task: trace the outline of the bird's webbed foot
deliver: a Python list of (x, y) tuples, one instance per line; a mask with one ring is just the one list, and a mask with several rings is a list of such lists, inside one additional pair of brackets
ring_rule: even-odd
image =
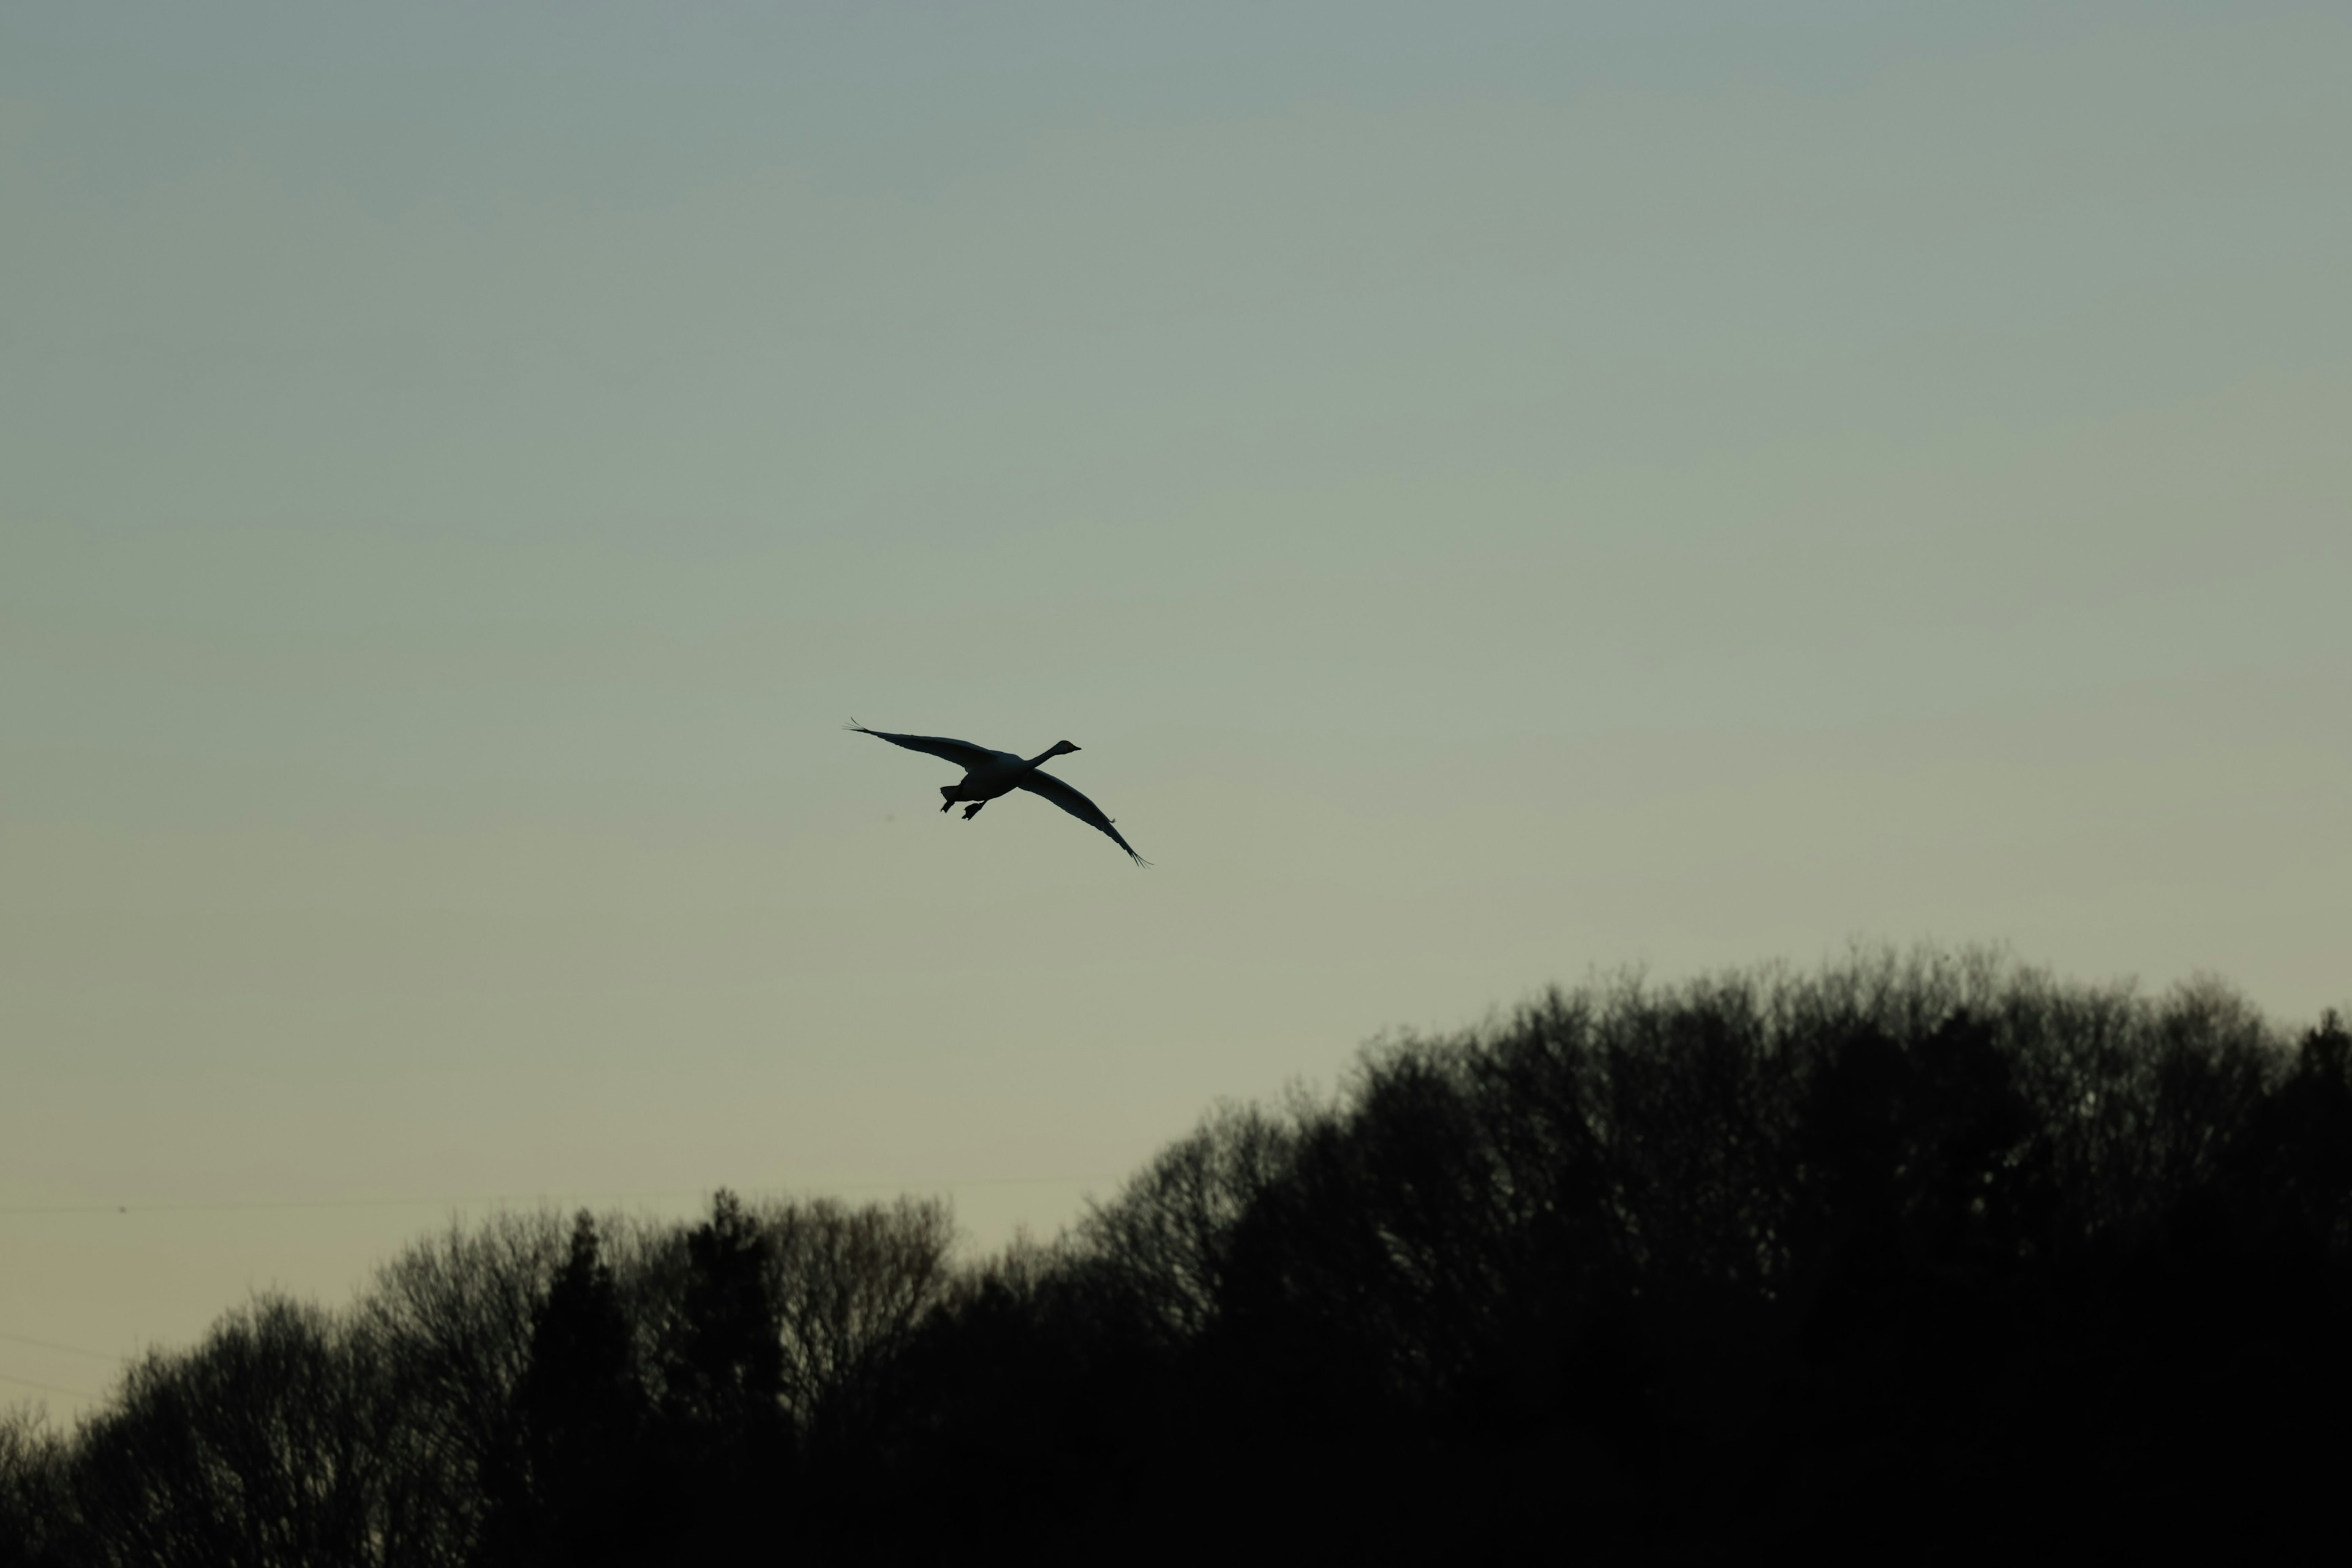
[(943, 803), (941, 809), (942, 814), (951, 811), (956, 803), (953, 799), (949, 799)]
[(985, 801), (970, 804), (964, 813), (964, 820), (970, 820), (976, 816), (986, 803)]

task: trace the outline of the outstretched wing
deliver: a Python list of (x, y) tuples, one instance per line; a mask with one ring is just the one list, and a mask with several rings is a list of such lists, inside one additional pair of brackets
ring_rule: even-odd
[(1040, 771), (1032, 773), (1021, 780), (1018, 787), (1041, 795), (1066, 812), (1106, 834), (1139, 866), (1149, 866), (1117, 830), (1112, 821), (1085, 795), (1057, 778)]
[(998, 760), (997, 754), (986, 748), (953, 739), (873, 731), (853, 721), (847, 728), (856, 732), (866, 733), (899, 746), (934, 755), (970, 771), (987, 766)]

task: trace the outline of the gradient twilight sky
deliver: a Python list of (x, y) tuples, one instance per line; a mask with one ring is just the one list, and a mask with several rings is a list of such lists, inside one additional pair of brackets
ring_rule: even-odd
[[(2287, 1020), (2352, 997), (2352, 10), (2336, 4), (16, 4), (0, 15), (0, 1399), (102, 1388), (115, 1354), (189, 1338), (254, 1287), (341, 1299), (402, 1241), (496, 1194), (683, 1213), (710, 1188), (951, 1192), (976, 1242), (1058, 1226), (1217, 1098), (1331, 1080), (1378, 1030), (1464, 1025), (1555, 979), (1834, 955), (1851, 940), (1992, 940), (2082, 978), (2224, 975)], [(850, 718), (1064, 760), (1157, 868), (1025, 795), (966, 824), (936, 812), (951, 767), (838, 730)]]

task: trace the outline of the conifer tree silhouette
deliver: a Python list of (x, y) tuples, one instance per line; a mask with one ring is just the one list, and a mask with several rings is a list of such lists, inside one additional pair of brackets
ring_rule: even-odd
[(667, 1350), (661, 1416), (667, 1439), (668, 1479), (680, 1512), (680, 1539), (714, 1552), (744, 1550), (768, 1527), (793, 1480), (795, 1434), (785, 1407), (781, 1312), (768, 1287), (769, 1242), (735, 1194), (723, 1188), (714, 1195), (710, 1216), (686, 1236), (686, 1273), (677, 1321)]
[(577, 1214), (565, 1258), (535, 1311), (530, 1360), (514, 1393), (511, 1458), (488, 1479), (492, 1512), (487, 1531), (487, 1555), (501, 1563), (539, 1564), (639, 1561), (655, 1543), (661, 1522), (654, 1514), (659, 1498), (647, 1486), (652, 1408), (638, 1369), (635, 1338), (591, 1215)]

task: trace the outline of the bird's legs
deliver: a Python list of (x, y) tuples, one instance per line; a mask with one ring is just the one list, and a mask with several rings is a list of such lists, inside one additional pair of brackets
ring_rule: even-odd
[(957, 802), (950, 796), (943, 804), (941, 809), (942, 814), (951, 811)]
[(983, 801), (971, 803), (964, 812), (964, 820), (971, 820), (987, 802)]

